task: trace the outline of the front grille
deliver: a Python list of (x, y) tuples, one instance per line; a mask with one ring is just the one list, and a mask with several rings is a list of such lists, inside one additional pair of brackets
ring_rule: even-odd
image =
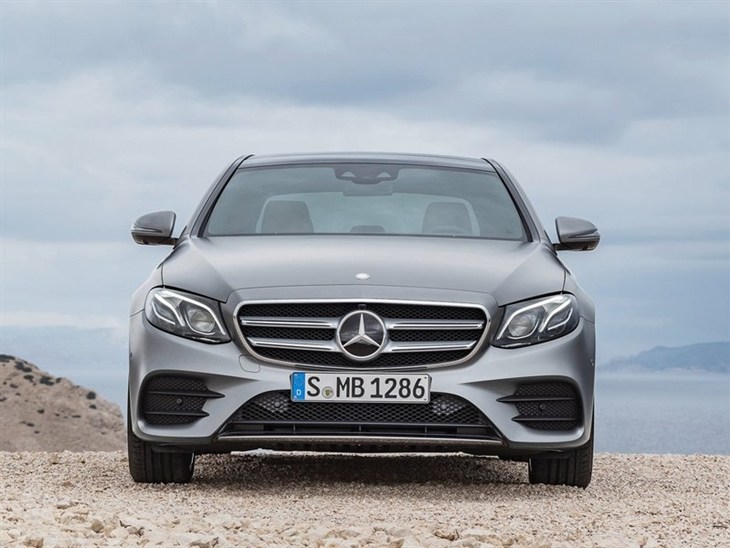
[(302, 402), (292, 402), (287, 391), (276, 391), (262, 394), (245, 403), (231, 418), (222, 431), (222, 435), (316, 435), (353, 434), (364, 436), (378, 436), (451, 437), (457, 439), (500, 439), (497, 433), (485, 415), (469, 402), (454, 395), (433, 393), (429, 404), (382, 403)]
[(541, 382), (520, 385), (513, 395), (501, 398), (498, 401), (515, 405), (518, 413), (512, 420), (520, 423), (529, 428), (540, 430), (565, 431), (576, 428), (580, 422), (581, 417), (580, 408), (580, 401), (576, 389), (572, 384), (564, 382)]
[[(255, 357), (268, 361), (291, 366), (313, 366), (337, 369), (398, 369), (452, 364), (468, 359), (479, 350), (489, 328), (489, 318), (481, 307), (473, 305), (445, 305), (362, 301), (358, 302), (275, 302), (244, 304), (238, 309), (237, 318), (245, 344)], [(353, 359), (345, 353), (337, 342), (337, 329), (344, 317), (355, 311), (365, 311), (375, 314), (382, 320), (387, 332), (381, 351), (369, 360)]]
[(203, 409), (205, 403), (208, 399), (222, 397), (222, 395), (209, 390), (204, 381), (198, 378), (190, 377), (167, 376), (163, 375), (154, 377), (145, 382), (142, 392), (141, 410), (146, 421), (151, 424), (163, 424), (167, 425), (182, 424), (188, 424), (208, 415)]

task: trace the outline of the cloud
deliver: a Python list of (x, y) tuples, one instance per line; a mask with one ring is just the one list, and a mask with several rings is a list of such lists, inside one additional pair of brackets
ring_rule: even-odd
[[(448, 120), (458, 116), (559, 140), (601, 143), (616, 140), (633, 120), (725, 115), (728, 91), (727, 45), (728, 12), (722, 4), (710, 2), (636, 3), (617, 7), (608, 3), (491, 3), (412, 4), (230, 3), (104, 3), (6, 4), (3, 42), (14, 51), (4, 59), (4, 81), (10, 85), (19, 82), (58, 82), (66, 79), (70, 70), (87, 73), (141, 69), (167, 85), (184, 88), (199, 96), (221, 99), (245, 96), (285, 103), (374, 107), (394, 113), (406, 112), (415, 119)], [(704, 100), (695, 100), (700, 89)]]
[[(689, 342), (729, 332), (730, 212), (728, 10), (719, 2), (640, 3), (464, 3), (438, 4), (294, 3), (2, 3), (0, 43), (2, 74), (0, 193), (2, 324), (125, 324), (129, 295), (169, 249), (134, 247), (128, 233), (132, 220), (149, 210), (176, 209), (180, 229), (215, 176), (240, 154), (344, 149), (430, 152), (496, 158), (518, 175), (551, 235), (554, 216), (586, 216), (599, 225), (604, 241), (594, 254), (562, 254), (597, 300), (604, 347), (626, 354), (654, 344)], [(712, 325), (685, 322), (689, 313), (714, 318)]]

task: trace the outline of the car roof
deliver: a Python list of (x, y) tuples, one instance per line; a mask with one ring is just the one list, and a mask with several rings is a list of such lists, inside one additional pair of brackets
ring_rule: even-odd
[(290, 164), (321, 163), (346, 163), (353, 162), (376, 163), (390, 163), (428, 165), (477, 169), (489, 171), (495, 170), (485, 159), (443, 155), (408, 153), (364, 152), (326, 152), (324, 153), (304, 153), (282, 154), (252, 155), (246, 158), (240, 166), (242, 168), (258, 166)]

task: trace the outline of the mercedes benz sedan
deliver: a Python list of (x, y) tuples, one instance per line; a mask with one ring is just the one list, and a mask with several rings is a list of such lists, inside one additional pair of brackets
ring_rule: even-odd
[(551, 241), (515, 177), (494, 160), (411, 154), (334, 154), (243, 156), (231, 164), (206, 192), (188, 224), (174, 237), (175, 213), (166, 210), (141, 216), (132, 227), (132, 238), (141, 245), (170, 245), (173, 249), (136, 292), (131, 305), (128, 433), (129, 467), (137, 482), (190, 482), (196, 455), (257, 449), (353, 452), (465, 452), (527, 462), (530, 482), (587, 487), (592, 476), (594, 385), (594, 306), (557, 255), (563, 250), (590, 251), (599, 243), (599, 233), (592, 223), (568, 216), (556, 219), (557, 243)]

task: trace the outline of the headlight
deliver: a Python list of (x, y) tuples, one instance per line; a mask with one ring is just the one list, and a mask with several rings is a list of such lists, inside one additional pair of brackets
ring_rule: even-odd
[(529, 345), (557, 338), (567, 334), (577, 327), (579, 320), (579, 314), (577, 302), (573, 295), (563, 294), (514, 304), (507, 306), (505, 311), (504, 320), (492, 344), (498, 347), (509, 348)]
[(228, 342), (230, 339), (220, 319), (219, 303), (211, 299), (162, 288), (156, 288), (151, 290), (147, 296), (145, 307), (145, 314), (148, 321), (153, 325), (164, 331), (184, 337), (210, 343)]

